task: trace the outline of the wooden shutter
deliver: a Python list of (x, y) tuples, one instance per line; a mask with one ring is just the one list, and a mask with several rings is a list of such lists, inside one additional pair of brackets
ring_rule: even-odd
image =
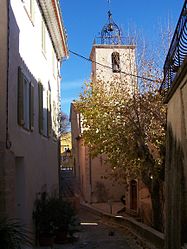
[(30, 130), (33, 131), (34, 129), (34, 84), (33, 86), (32, 82), (30, 82), (30, 92), (29, 90), (30, 96), (29, 95), (30, 99), (29, 100), (30, 104), (29, 102), (30, 112), (30, 121), (29, 119), (30, 123)]
[(41, 82), (38, 82), (38, 97), (39, 109), (38, 116), (39, 126), (39, 130), (40, 134), (43, 134), (43, 86)]
[(25, 125), (24, 124), (24, 104), (23, 87), (23, 81), (24, 79), (23, 74), (20, 67), (18, 67), (18, 97), (17, 116), (18, 124), (21, 126)]
[(51, 132), (52, 125), (51, 116), (51, 92), (49, 89), (47, 92), (47, 128), (48, 136), (50, 136)]

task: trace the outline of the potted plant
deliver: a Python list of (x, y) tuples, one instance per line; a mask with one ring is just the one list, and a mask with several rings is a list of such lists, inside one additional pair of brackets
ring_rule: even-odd
[(5, 218), (0, 218), (0, 248), (3, 249), (9, 249), (7, 248), (15, 249), (19, 249), (23, 246), (31, 246), (32, 244), (30, 236), (31, 234), (20, 221), (19, 219)]
[(55, 243), (59, 243), (57, 244), (63, 243), (68, 241), (71, 236), (72, 238), (73, 232), (77, 231), (77, 219), (75, 215), (75, 210), (70, 203), (59, 198), (54, 198), (50, 200), (49, 205), (51, 210), (54, 210), (53, 215), (53, 223), (55, 230)]
[(77, 220), (75, 214), (75, 209), (71, 205), (71, 204), (59, 198), (49, 198), (46, 193), (42, 193), (40, 199), (36, 200), (35, 205), (35, 209), (33, 213), (33, 217), (35, 222), (36, 234), (36, 241), (39, 241), (40, 246), (47, 245), (48, 242), (51, 246), (53, 242), (53, 238), (55, 237), (55, 243), (63, 243), (68, 241), (69, 239), (77, 229)]
[(36, 238), (36, 242), (39, 242), (40, 246), (52, 246), (54, 241), (54, 234), (53, 215), (54, 210), (51, 210), (50, 207), (50, 202), (46, 192), (42, 192), (44, 193), (41, 193), (41, 197), (35, 201), (35, 207), (33, 213), (33, 218), (35, 226)]

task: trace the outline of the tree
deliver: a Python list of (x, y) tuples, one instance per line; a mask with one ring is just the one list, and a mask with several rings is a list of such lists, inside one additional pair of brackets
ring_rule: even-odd
[(70, 128), (70, 123), (68, 115), (63, 112), (60, 112), (59, 117), (59, 125), (60, 123), (59, 128), (59, 134), (60, 136), (68, 132)]
[[(163, 104), (163, 97), (159, 94), (159, 90), (162, 75), (154, 60), (154, 56), (147, 56), (145, 46), (141, 54), (141, 58), (139, 58), (138, 71), (144, 77), (136, 79), (133, 75), (119, 84), (118, 80), (111, 82), (106, 82), (99, 80), (96, 82), (87, 83), (84, 92), (80, 95), (80, 99), (76, 102), (76, 106), (80, 113), (82, 113), (84, 130), (83, 135), (85, 142), (89, 147), (92, 158), (103, 153), (107, 155), (107, 159), (113, 170), (113, 175), (116, 179), (123, 178), (140, 178), (150, 191), (152, 201), (153, 217), (153, 227), (159, 230), (163, 230), (162, 221), (162, 211), (163, 207), (162, 198), (163, 194), (164, 168), (165, 140), (166, 116), (166, 110)], [(129, 84), (135, 81), (134, 87), (129, 89)]]

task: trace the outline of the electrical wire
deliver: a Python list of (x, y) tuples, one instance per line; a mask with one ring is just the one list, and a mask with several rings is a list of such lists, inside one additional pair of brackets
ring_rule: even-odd
[[(90, 59), (91, 58), (88, 58), (78, 53), (71, 50), (68, 51), (76, 56), (81, 58), (85, 60), (96, 64), (109, 69), (112, 69), (112, 67), (108, 66), (103, 64)], [(126, 75), (127, 75), (141, 79), (148, 81), (155, 82), (159, 82), (158, 80), (145, 77), (137, 75), (136, 75), (122, 71), (119, 72), (122, 73)]]

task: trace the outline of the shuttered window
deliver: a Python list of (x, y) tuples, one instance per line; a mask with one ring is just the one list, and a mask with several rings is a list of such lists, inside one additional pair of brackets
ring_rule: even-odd
[(31, 82), (30, 87), (30, 130), (34, 130), (34, 86)]
[(39, 82), (38, 85), (38, 93), (39, 101), (38, 99), (39, 107), (39, 130), (40, 134), (45, 135), (43, 136), (49, 137), (51, 134), (51, 130), (52, 126), (51, 121), (51, 92), (49, 88), (48, 90), (44, 89), (44, 88), (41, 82)]
[(34, 0), (29, 0), (30, 4), (30, 15), (33, 22), (34, 22), (35, 16), (35, 4)]
[(56, 55), (54, 49), (52, 49), (52, 63), (53, 75), (56, 80), (57, 74), (57, 64)]
[(47, 95), (47, 105), (48, 109), (47, 116), (47, 121), (48, 135), (49, 137), (51, 134), (52, 125), (51, 116), (51, 92), (52, 91), (48, 90)]
[(48, 135), (48, 125), (47, 120), (48, 114), (47, 99), (47, 92), (44, 88), (43, 90), (43, 135), (47, 137)]
[(35, 0), (22, 0), (24, 4), (24, 7), (26, 11), (28, 16), (29, 16), (29, 18), (34, 25), (35, 13)]
[(52, 127), (53, 137), (55, 141), (57, 139), (58, 129), (58, 122), (57, 117), (58, 119), (57, 112), (58, 111), (56, 102), (53, 100), (52, 109)]
[(20, 66), (18, 69), (18, 109), (17, 107), (18, 111), (18, 123), (21, 127), (24, 123), (23, 108), (24, 108), (23, 105), (23, 76)]
[(38, 109), (39, 107), (38, 112), (39, 129), (39, 133), (42, 134), (43, 134), (43, 86), (41, 82), (38, 82), (38, 102), (39, 104)]
[(46, 27), (44, 22), (42, 19), (41, 28), (41, 39), (42, 51), (45, 55), (46, 53)]
[(18, 124), (24, 128), (28, 130), (29, 130), (33, 131), (34, 127), (34, 86), (27, 78), (23, 73), (20, 67), (18, 69), (18, 102), (17, 111), (18, 109), (17, 116)]

